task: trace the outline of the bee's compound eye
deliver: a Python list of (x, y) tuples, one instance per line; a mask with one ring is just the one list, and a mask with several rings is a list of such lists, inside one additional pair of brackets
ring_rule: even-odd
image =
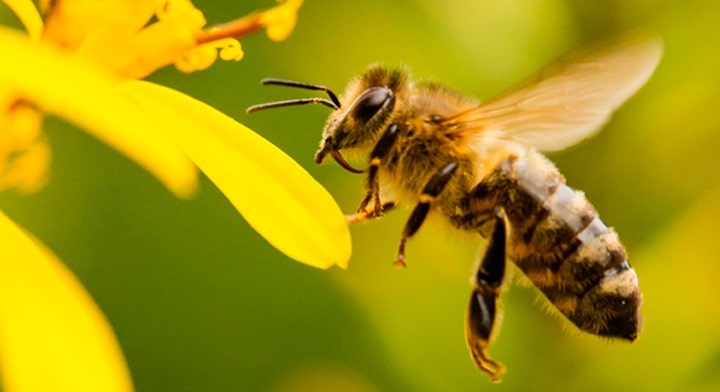
[(388, 103), (394, 102), (394, 94), (388, 87), (374, 87), (373, 88), (367, 89), (357, 100), (354, 106), (353, 113), (356, 119), (365, 122), (369, 121)]

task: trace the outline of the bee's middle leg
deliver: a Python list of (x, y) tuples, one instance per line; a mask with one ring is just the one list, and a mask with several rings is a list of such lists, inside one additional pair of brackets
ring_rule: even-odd
[(466, 339), (473, 359), (479, 369), (489, 374), (493, 382), (499, 382), (500, 376), (504, 371), (504, 367), (499, 363), (489, 358), (487, 354), (487, 350), (495, 324), (496, 317), (497, 303), (505, 273), (506, 265), (506, 247), (507, 235), (505, 215), (502, 209), (498, 209), (495, 219), (495, 224), (489, 238), (487, 249), (480, 262), (473, 280), (474, 286), (469, 302), (466, 323)]
[(431, 206), (432, 201), (441, 193), (445, 186), (452, 177), (458, 166), (457, 162), (451, 162), (443, 167), (440, 171), (433, 175), (425, 186), (420, 197), (420, 202), (416, 205), (404, 227), (402, 234), (395, 265), (405, 267), (405, 245), (408, 239), (414, 235), (419, 229), (427, 216)]

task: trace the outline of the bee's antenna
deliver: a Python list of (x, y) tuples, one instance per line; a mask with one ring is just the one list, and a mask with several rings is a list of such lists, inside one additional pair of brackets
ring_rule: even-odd
[(328, 87), (320, 85), (311, 84), (302, 82), (287, 80), (272, 78), (265, 78), (260, 82), (264, 85), (277, 85), (300, 88), (311, 90), (323, 91), (327, 94), (332, 102), (339, 108), (341, 107), (340, 102), (337, 97)]
[(341, 104), (336, 95), (328, 88), (324, 86), (295, 81), (271, 78), (267, 78), (260, 81), (264, 85), (276, 85), (300, 88), (311, 90), (323, 91), (328, 95), (329, 99), (323, 98), (305, 98), (281, 101), (273, 102), (262, 104), (254, 105), (248, 108), (245, 112), (249, 113), (260, 110), (279, 107), (288, 106), (307, 104), (311, 103), (324, 105), (336, 110), (340, 109)]
[(325, 98), (313, 98), (304, 98), (272, 102), (254, 105), (247, 108), (245, 112), (250, 113), (261, 110), (279, 107), (299, 105), (312, 103), (315, 104), (321, 104), (329, 107), (337, 111), (339, 108), (335, 103)]

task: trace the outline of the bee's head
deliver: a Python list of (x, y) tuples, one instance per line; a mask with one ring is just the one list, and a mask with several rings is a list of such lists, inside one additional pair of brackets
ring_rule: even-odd
[(348, 85), (342, 97), (340, 108), (329, 116), (324, 128), (320, 148), (315, 155), (315, 161), (320, 164), (329, 153), (338, 160), (336, 156), (340, 150), (372, 147), (391, 120), (396, 104), (397, 94), (406, 87), (407, 71), (403, 69), (396, 69), (390, 70), (378, 65), (372, 65), (364, 74), (352, 80)]
[(344, 168), (352, 172), (359, 173), (364, 171), (352, 167), (346, 162), (340, 151), (346, 149), (371, 148), (390, 121), (396, 105), (396, 97), (398, 92), (405, 88), (408, 73), (405, 69), (389, 70), (378, 65), (373, 65), (363, 74), (350, 82), (340, 100), (326, 87), (317, 85), (273, 79), (264, 79), (263, 84), (274, 84), (325, 91), (330, 98), (308, 98), (257, 105), (248, 108), (248, 112), (275, 107), (311, 103), (319, 103), (335, 109), (330, 115), (324, 127), (320, 148), (315, 155), (315, 162), (321, 163), (327, 155), (331, 156)]

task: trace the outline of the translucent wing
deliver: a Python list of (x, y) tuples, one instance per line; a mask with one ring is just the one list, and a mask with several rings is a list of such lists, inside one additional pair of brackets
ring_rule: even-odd
[(446, 120), (461, 126), (457, 128), (459, 132), (479, 132), (478, 136), (504, 140), (511, 140), (532, 146), (542, 151), (557, 151), (573, 145), (590, 136), (608, 121), (613, 111), (637, 91), (652, 74), (662, 54), (662, 44), (659, 39), (639, 33), (634, 34), (573, 52), (550, 65), (534, 78), (514, 89), (496, 98)]

